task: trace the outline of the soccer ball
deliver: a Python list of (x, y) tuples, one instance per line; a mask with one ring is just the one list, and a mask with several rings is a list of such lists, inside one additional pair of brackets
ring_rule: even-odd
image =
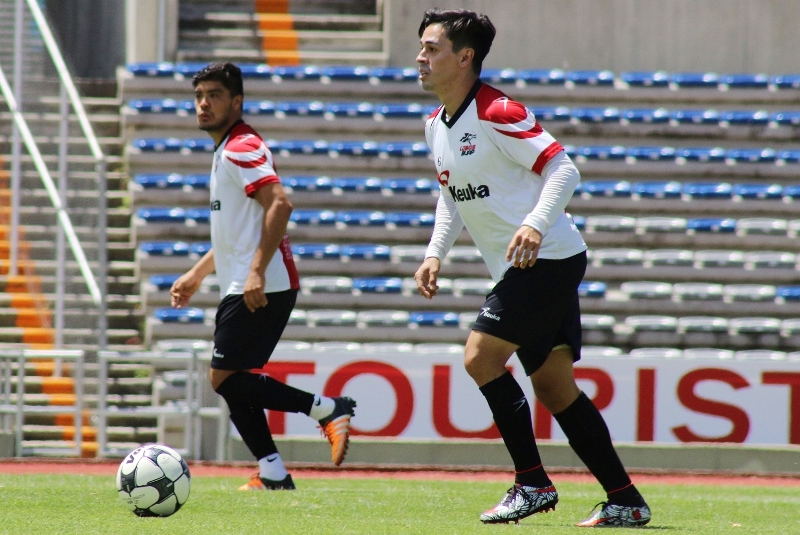
[(180, 454), (169, 447), (157, 444), (151, 444), (137, 448), (125, 457), (119, 467), (116, 477), (116, 484), (119, 497), (134, 514), (141, 517), (148, 517), (152, 516), (167, 517), (177, 512), (188, 499), (190, 491), (190, 474), (188, 466)]

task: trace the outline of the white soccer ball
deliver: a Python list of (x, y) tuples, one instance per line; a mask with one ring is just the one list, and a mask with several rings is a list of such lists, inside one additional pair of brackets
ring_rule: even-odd
[(119, 497), (133, 513), (142, 517), (154, 516), (167, 517), (178, 511), (188, 499), (190, 491), (190, 472), (187, 464), (180, 454), (166, 446), (158, 444), (150, 444), (135, 449), (122, 460), (116, 476), (116, 484)]

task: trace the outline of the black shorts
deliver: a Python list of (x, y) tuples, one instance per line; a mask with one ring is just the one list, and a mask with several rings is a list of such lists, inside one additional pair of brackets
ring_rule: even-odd
[(211, 368), (226, 370), (242, 370), (260, 368), (268, 361), (284, 330), (296, 302), (297, 290), (287, 290), (282, 292), (266, 293), (268, 304), (251, 313), (247, 308), (242, 294), (227, 295), (221, 302), (217, 310)]
[(538, 259), (533, 267), (523, 269), (510, 267), (488, 295), (472, 329), (494, 336), (518, 345), (517, 355), (528, 377), (539, 368), (553, 348), (566, 344), (572, 349), (574, 362), (580, 359), (581, 341), (581, 329), (578, 287), (585, 273), (587, 262), (587, 253), (583, 252), (568, 258), (556, 260)]

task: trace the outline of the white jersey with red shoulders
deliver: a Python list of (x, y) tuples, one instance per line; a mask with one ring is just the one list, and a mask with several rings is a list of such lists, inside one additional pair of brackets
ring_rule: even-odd
[[(260, 242), (264, 217), (264, 210), (260, 203), (250, 196), (264, 185), (280, 182), (275, 170), (272, 155), (257, 132), (248, 125), (240, 121), (234, 125), (215, 150), (210, 179), (211, 237), (216, 271), (219, 281), (221, 297), (231, 294), (243, 294), (252, 261)], [(287, 234), (265, 270), (265, 293), (299, 288), (299, 279)]]
[(579, 173), (559, 143), (541, 127), (530, 111), (495, 88), (477, 81), (462, 105), (450, 119), (441, 105), (426, 121), (426, 139), (434, 158), (440, 189), (434, 231), (426, 256), (443, 259), (464, 225), (480, 251), (495, 281), (499, 281), (512, 262), (505, 260), (507, 247), (515, 233), (523, 224), (533, 227), (544, 236), (537, 258), (552, 259), (568, 258), (587, 249), (579, 231), (563, 211), (580, 179)]

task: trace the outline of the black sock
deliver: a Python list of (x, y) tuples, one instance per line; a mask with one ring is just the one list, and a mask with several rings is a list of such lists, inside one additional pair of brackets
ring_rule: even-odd
[(522, 390), (509, 371), (479, 388), (492, 411), (494, 420), (514, 463), (515, 471), (515, 481), (520, 484), (542, 488), (553, 485), (543, 468), (534, 437), (530, 406)]
[(237, 406), (232, 408), (229, 403), (230, 413), (230, 418), (236, 427), (245, 444), (257, 460), (272, 454), (277, 453), (277, 449), (268, 426), (264, 409), (256, 407)]
[(314, 395), (285, 384), (266, 375), (259, 375), (246, 372), (237, 372), (226, 378), (216, 390), (230, 405), (232, 400), (237, 406), (252, 406), (276, 411), (308, 414), (314, 401)]
[(572, 448), (604, 488), (611, 503), (630, 506), (642, 505), (644, 501), (632, 483), (613, 446), (608, 428), (601, 414), (585, 393), (581, 392), (577, 399), (566, 409), (554, 416), (567, 437)]

